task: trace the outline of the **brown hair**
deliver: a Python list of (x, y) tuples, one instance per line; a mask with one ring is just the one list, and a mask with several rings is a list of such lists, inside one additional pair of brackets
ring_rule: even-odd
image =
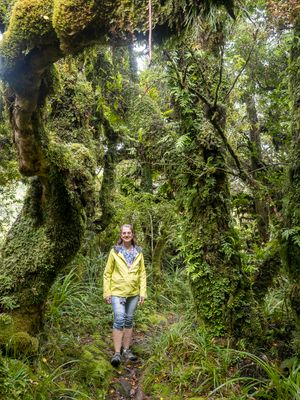
[(133, 236), (131, 242), (132, 245), (135, 246), (136, 246), (137, 242), (136, 241), (134, 230), (132, 225), (130, 224), (123, 224), (120, 229), (120, 234), (119, 238), (117, 242), (117, 245), (121, 245), (123, 242), (121, 235), (123, 228), (129, 228), (131, 231)]

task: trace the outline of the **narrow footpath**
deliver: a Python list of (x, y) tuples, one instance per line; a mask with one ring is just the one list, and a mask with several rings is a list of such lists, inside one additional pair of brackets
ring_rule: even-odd
[[(120, 367), (116, 369), (116, 373), (110, 385), (106, 399), (107, 400), (152, 400), (144, 394), (140, 384), (140, 380), (142, 376), (144, 364), (144, 360), (140, 354), (137, 354), (139, 357), (138, 361), (134, 362), (126, 362), (122, 361)], [(143, 332), (135, 331), (134, 345), (139, 348), (144, 347), (146, 343), (149, 338), (147, 334)]]

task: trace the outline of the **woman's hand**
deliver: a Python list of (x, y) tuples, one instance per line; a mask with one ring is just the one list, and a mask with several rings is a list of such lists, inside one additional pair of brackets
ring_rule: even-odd
[(144, 304), (144, 302), (145, 298), (141, 296), (139, 298), (139, 304)]
[(105, 300), (107, 304), (111, 304), (112, 301), (111, 296), (107, 296), (105, 299)]

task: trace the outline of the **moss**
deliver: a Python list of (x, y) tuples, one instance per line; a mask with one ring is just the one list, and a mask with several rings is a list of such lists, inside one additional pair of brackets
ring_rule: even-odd
[(58, 144), (54, 142), (50, 145), (48, 153), (50, 159), (61, 171), (65, 170), (69, 170), (74, 176), (79, 173), (82, 175), (86, 175), (86, 177), (89, 177), (89, 181), (93, 181), (93, 176), (91, 175), (91, 171), (94, 171), (96, 167), (94, 156), (87, 147), (79, 143)]
[(69, 48), (69, 42), (73, 40), (74, 37), (88, 26), (95, 17), (96, 13), (94, 0), (54, 0), (53, 21), (53, 25), (56, 32), (60, 40), (61, 44), (61, 48), (65, 51)]
[(148, 316), (149, 322), (153, 325), (158, 325), (167, 323), (167, 319), (166, 316), (158, 314), (153, 314)]
[(173, 394), (172, 392), (172, 388), (166, 385), (166, 383), (154, 383), (151, 388), (151, 393), (155, 396), (159, 395), (161, 400), (161, 398), (169, 399), (178, 400), (180, 399), (180, 397)]
[(8, 350), (13, 352), (13, 353), (25, 355), (33, 355), (37, 354), (38, 350), (39, 343), (37, 338), (31, 336), (26, 332), (17, 332), (11, 336), (8, 346)]
[(77, 374), (78, 378), (91, 385), (94, 387), (107, 389), (110, 383), (111, 377), (112, 377), (113, 369), (106, 357), (101, 350), (100, 351), (96, 345), (88, 345), (83, 347), (82, 354), (80, 358)]
[[(9, 233), (3, 252), (3, 261), (1, 267), (0, 265), (0, 291), (2, 295), (10, 291), (16, 284), (15, 280), (17, 278), (17, 285), (20, 286), (25, 283), (26, 277), (29, 274), (34, 274), (45, 262), (45, 254), (49, 253), (52, 245), (46, 234), (45, 228), (33, 229), (35, 228), (31, 218), (20, 218)], [(12, 277), (16, 277), (8, 282), (1, 278), (1, 276), (8, 274)], [(35, 292), (35, 285), (32, 285), (30, 289), (34, 297)], [(23, 213), (26, 214), (27, 203), (23, 209)]]
[(2, 322), (5, 318), (5, 324), (2, 324), (1, 328), (0, 337), (0, 345), (6, 352), (11, 353), (17, 356), (20, 355), (33, 355), (37, 354), (39, 343), (37, 338), (33, 337), (25, 331), (19, 330), (19, 326), (16, 326), (12, 318), (11, 317), (10, 321), (4, 316), (8, 317), (6, 314), (2, 314)]
[(56, 30), (63, 36), (71, 36), (75, 34), (80, 30), (84, 29), (94, 16), (94, 10), (95, 0), (54, 0), (53, 23)]
[(107, 345), (103, 339), (103, 335), (100, 335), (99, 333), (95, 333), (92, 335), (93, 341), (94, 339), (94, 344), (97, 348), (98, 349), (102, 351), (106, 349), (107, 349)]
[(12, 318), (12, 316), (8, 314), (3, 313), (1, 314), (0, 315), (0, 324), (1, 330), (7, 326), (11, 325), (13, 321)]
[[(96, 169), (95, 158), (93, 153), (88, 148), (81, 144), (77, 143), (70, 143), (65, 145), (61, 144), (52, 143), (49, 147), (48, 155), (52, 162), (57, 165), (57, 173), (65, 175), (67, 179), (65, 181), (65, 187), (72, 202), (77, 203), (76, 207), (78, 211), (81, 210), (79, 215), (82, 227), (83, 228), (86, 222), (86, 216), (84, 212), (91, 213), (95, 194), (94, 172)], [(60, 206), (60, 202), (54, 206), (58, 209)], [(90, 203), (91, 209), (87, 207), (85, 212), (84, 207), (88, 206)], [(60, 179), (59, 175), (54, 179)]]
[(14, 60), (22, 55), (26, 55), (29, 51), (39, 43), (43, 37), (51, 32), (52, 28), (51, 24), (52, 10), (52, 0), (21, 0), (23, 1), (18, 1), (13, 9), (8, 29), (4, 36), (1, 46), (1, 50), (2, 56), (6, 57), (6, 62), (10, 64), (14, 62)]

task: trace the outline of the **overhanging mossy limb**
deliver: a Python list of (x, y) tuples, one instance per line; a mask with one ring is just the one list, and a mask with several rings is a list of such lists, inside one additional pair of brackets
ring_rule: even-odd
[(73, 37), (74, 37), (88, 26), (92, 22), (96, 15), (95, 0), (54, 0), (53, 20), (53, 26), (60, 40), (62, 48), (66, 49), (66, 46), (68, 42), (72, 41)]
[(52, 0), (46, 0), (42, 1), (38, 0), (25, 0), (16, 2), (15, 6), (13, 9), (8, 29), (5, 33), (1, 45), (1, 52), (2, 60), (9, 66), (13, 66), (16, 59), (23, 56), (24, 57), (39, 43), (41, 43), (45, 36), (50, 34), (52, 29), (51, 23), (52, 9)]

